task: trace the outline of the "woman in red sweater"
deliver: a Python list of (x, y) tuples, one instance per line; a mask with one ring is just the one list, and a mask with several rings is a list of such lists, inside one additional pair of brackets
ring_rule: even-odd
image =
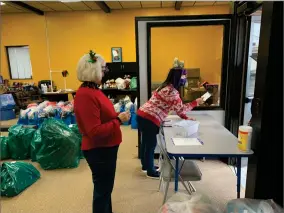
[(113, 188), (116, 168), (117, 154), (119, 145), (122, 141), (122, 136), (120, 128), (120, 124), (129, 120), (129, 113), (123, 113), (117, 114), (111, 102), (100, 90), (98, 86), (100, 84), (105, 71), (105, 62), (101, 56), (91, 51), (90, 53), (83, 56), (78, 62), (77, 71), (78, 80), (83, 82), (77, 92), (74, 102), (74, 109), (78, 126), (81, 133), (83, 135), (81, 148), (91, 170), (94, 187), (93, 200), (93, 213), (112, 213), (111, 195)]
[(142, 171), (147, 173), (147, 177), (154, 178), (159, 178), (159, 173), (154, 165), (154, 151), (157, 143), (156, 136), (158, 134), (161, 123), (164, 121), (170, 111), (175, 111), (181, 118), (186, 119), (191, 119), (186, 116), (186, 112), (191, 110), (195, 107), (204, 101), (200, 98), (199, 98), (192, 102), (184, 105), (180, 97), (179, 90), (180, 87), (185, 85), (186, 81), (186, 70), (183, 69), (183, 63), (176, 58), (174, 61), (174, 66), (169, 72), (167, 78), (163, 84), (153, 93), (149, 101), (139, 108), (137, 113), (138, 117), (137, 116), (138, 125), (142, 135), (142, 141), (140, 151), (141, 155)]

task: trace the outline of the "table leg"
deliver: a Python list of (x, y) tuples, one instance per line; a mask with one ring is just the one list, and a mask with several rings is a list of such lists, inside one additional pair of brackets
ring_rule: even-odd
[(237, 159), (237, 198), (240, 198), (241, 186), (241, 159), (243, 158), (239, 157)]
[(175, 192), (179, 191), (178, 190), (178, 186), (179, 174), (179, 159), (177, 156), (176, 160), (175, 173)]

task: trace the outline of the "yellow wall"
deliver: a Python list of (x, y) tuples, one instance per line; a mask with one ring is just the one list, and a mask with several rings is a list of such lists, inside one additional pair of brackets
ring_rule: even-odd
[(207, 81), (211, 83), (220, 83), (221, 71), (223, 29), (223, 25), (218, 26), (197, 26), (175, 27), (167, 27), (151, 28), (151, 60), (152, 82), (158, 83), (164, 81), (167, 75), (169, 70), (172, 66), (174, 57), (177, 57), (185, 62), (185, 68), (200, 68), (201, 81)]
[[(79, 86), (79, 82), (76, 77), (76, 65), (79, 58), (85, 53), (92, 49), (101, 54), (105, 57), (106, 61), (111, 61), (111, 47), (122, 47), (123, 53), (123, 61), (136, 61), (135, 40), (135, 25), (134, 18), (137, 16), (152, 16), (175, 15), (219, 14), (227, 14), (231, 12), (229, 6), (216, 6), (212, 7), (199, 7), (185, 8), (177, 12), (173, 8), (159, 9), (125, 10), (113, 10), (109, 15), (101, 11), (95, 12), (94, 11), (88, 12), (49, 12), (44, 16), (40, 16), (33, 14), (12, 14), (2, 15), (1, 32), (1, 72), (4, 78), (10, 78), (9, 74), (6, 55), (4, 46), (15, 45), (30, 45), (31, 60), (33, 71), (33, 79), (36, 83), (42, 79), (49, 79), (49, 71), (46, 35), (46, 26), (48, 38), (50, 54), (50, 68), (53, 70), (62, 70), (67, 69), (70, 74), (67, 81), (67, 87), (75, 89)], [(53, 77), (58, 88), (63, 88), (63, 81), (59, 74), (54, 74)]]

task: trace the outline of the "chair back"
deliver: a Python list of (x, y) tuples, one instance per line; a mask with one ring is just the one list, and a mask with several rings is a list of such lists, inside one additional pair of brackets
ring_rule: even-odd
[(170, 158), (167, 153), (165, 145), (165, 142), (163, 137), (162, 134), (157, 134), (157, 142), (160, 149), (160, 155), (159, 162), (161, 170), (161, 174), (163, 178), (167, 178), (167, 179), (172, 177), (172, 173), (175, 169), (174, 165), (172, 163)]

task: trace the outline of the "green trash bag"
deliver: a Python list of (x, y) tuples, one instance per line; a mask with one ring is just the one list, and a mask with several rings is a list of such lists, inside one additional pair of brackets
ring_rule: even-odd
[(1, 160), (8, 159), (10, 158), (10, 153), (8, 147), (8, 137), (0, 136), (1, 153)]
[(41, 145), (42, 145), (41, 134), (41, 130), (40, 128), (36, 130), (34, 134), (33, 138), (31, 142), (31, 160), (34, 161), (32, 162), (37, 161), (36, 156), (36, 155), (40, 149)]
[(29, 127), (25, 127), (21, 125), (15, 125), (11, 127), (10, 127), (8, 131), (9, 131), (9, 136), (8, 145), (11, 156), (11, 158), (17, 160), (21, 160), (28, 159), (30, 156), (30, 144), (32, 140), (35, 130), (34, 128)]
[(18, 195), (28, 187), (37, 181), (40, 177), (40, 173), (32, 164), (24, 162), (6, 162), (1, 165), (1, 196), (12, 197)]
[[(82, 136), (80, 132), (79, 133), (78, 125), (76, 124), (71, 125), (69, 126), (72, 131), (76, 134), (79, 139), (78, 142), (79, 142), (79, 146), (81, 149)], [(83, 159), (84, 159), (84, 155), (82, 150), (80, 150), (80, 158)]]
[(131, 78), (130, 87), (132, 89), (137, 89), (137, 77), (133, 77)]
[(57, 120), (53, 118), (47, 118), (43, 123), (41, 127), (41, 132), (42, 144), (36, 156), (37, 161), (43, 169), (47, 170), (63, 168), (73, 168), (78, 167), (80, 159), (80, 152), (79, 154), (80, 148), (78, 138), (74, 132), (64, 123), (60, 120)]

